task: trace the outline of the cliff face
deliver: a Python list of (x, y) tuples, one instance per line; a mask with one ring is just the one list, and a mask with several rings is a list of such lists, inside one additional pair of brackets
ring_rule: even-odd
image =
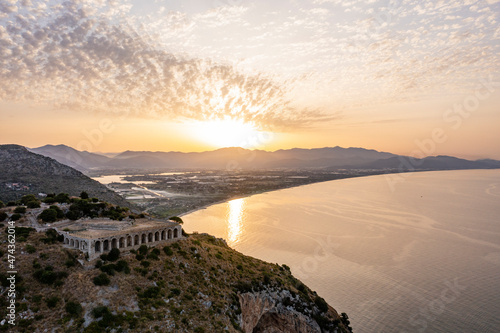
[(283, 305), (283, 300), (292, 296), (288, 290), (283, 290), (280, 292), (264, 292), (240, 294), (239, 297), (241, 309), (241, 327), (245, 333), (321, 333), (322, 331), (318, 323), (310, 317), (299, 312), (292, 307)]

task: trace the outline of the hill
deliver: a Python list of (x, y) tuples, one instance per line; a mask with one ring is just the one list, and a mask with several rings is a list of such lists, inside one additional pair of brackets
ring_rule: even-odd
[(77, 196), (82, 191), (86, 191), (91, 197), (98, 197), (108, 202), (118, 205), (128, 207), (132, 206), (127, 201), (117, 194), (98, 182), (91, 179), (80, 172), (66, 165), (60, 163), (51, 158), (40, 155), (30, 152), (24, 147), (17, 145), (0, 145), (0, 200), (5, 202), (18, 199), (24, 195), (30, 193), (56, 193), (65, 192), (72, 196)]
[[(340, 315), (319, 296), (294, 277), (286, 265), (271, 264), (241, 254), (231, 249), (221, 240), (208, 235), (192, 235), (178, 242), (162, 244), (152, 248), (142, 247), (134, 253), (127, 254), (121, 253), (119, 258), (87, 262), (77, 250), (63, 247), (53, 229), (43, 233), (37, 233), (31, 228), (17, 228), (16, 262), (17, 320), (16, 332), (38, 332), (57, 330), (68, 332), (207, 332), (339, 332), (349, 332), (347, 315)], [(0, 256), (7, 257), (7, 228), (0, 232)], [(10, 284), (5, 273), (0, 273), (2, 292), (6, 292)], [(2, 318), (7, 318), (7, 298), (3, 296), (0, 300)], [(0, 331), (7, 331), (10, 326), (3, 321)]]

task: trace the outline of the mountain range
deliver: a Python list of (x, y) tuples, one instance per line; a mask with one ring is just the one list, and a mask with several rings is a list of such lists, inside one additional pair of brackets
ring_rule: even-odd
[(187, 153), (181, 152), (126, 151), (114, 156), (109, 156), (77, 150), (64, 145), (46, 145), (41, 147), (29, 149), (31, 152), (52, 158), (63, 164), (70, 166), (85, 173), (94, 170), (112, 170), (139, 169), (144, 170), (171, 169), (264, 169), (323, 169), (327, 170), (348, 169), (366, 169), (396, 171), (438, 170), (465, 169), (477, 169), (500, 168), (500, 161), (487, 159), (473, 161), (447, 156), (433, 156), (420, 159), (397, 155), (391, 153), (361, 148), (352, 148), (332, 147), (312, 149), (304, 149), (296, 148), (271, 152), (260, 150), (251, 150), (240, 148), (224, 148), (212, 151)]

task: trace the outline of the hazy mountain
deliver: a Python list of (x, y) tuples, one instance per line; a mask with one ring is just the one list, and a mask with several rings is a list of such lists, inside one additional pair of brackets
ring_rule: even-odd
[(212, 151), (187, 153), (175, 152), (127, 151), (111, 157), (85, 152), (81, 152), (63, 145), (54, 146), (48, 145), (42, 147), (31, 149), (32, 151), (55, 159), (62, 163), (84, 171), (95, 169), (157, 169), (161, 168), (180, 169), (229, 169), (233, 168), (254, 169), (287, 168), (322, 168), (331, 166), (358, 165), (395, 156), (393, 154), (360, 148), (344, 148), (338, 147), (314, 149), (293, 149), (270, 152), (259, 150), (251, 150), (240, 148), (224, 148)]
[(79, 151), (65, 145), (46, 145), (41, 147), (30, 149), (28, 148), (29, 151), (48, 157), (52, 158), (61, 163), (81, 171), (84, 171), (95, 168), (102, 168), (107, 166), (111, 159), (108, 157), (97, 154), (84, 151)]
[(479, 169), (500, 168), (500, 161), (490, 160), (484, 160), (472, 161), (449, 156), (432, 156), (421, 159), (418, 159), (405, 156), (396, 156), (386, 159), (378, 160), (370, 163), (359, 165), (350, 165), (345, 168), (375, 169), (386, 169), (402, 171), (425, 170), (448, 170), (471, 169)]
[(58, 193), (63, 192), (74, 196), (79, 195), (81, 191), (85, 191), (91, 196), (100, 198), (105, 201), (122, 206), (130, 206), (130, 204), (117, 194), (98, 182), (91, 179), (80, 172), (51, 158), (40, 155), (29, 151), (24, 147), (17, 145), (0, 145), (0, 200), (5, 201), (17, 199), (26, 194), (40, 193)]

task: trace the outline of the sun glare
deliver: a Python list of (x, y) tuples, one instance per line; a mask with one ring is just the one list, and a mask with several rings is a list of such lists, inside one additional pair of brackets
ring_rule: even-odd
[(254, 124), (245, 122), (240, 119), (225, 118), (216, 120), (200, 121), (194, 123), (193, 134), (200, 140), (207, 144), (218, 148), (229, 147), (233, 147), (254, 148), (258, 145), (261, 132), (256, 128)]

